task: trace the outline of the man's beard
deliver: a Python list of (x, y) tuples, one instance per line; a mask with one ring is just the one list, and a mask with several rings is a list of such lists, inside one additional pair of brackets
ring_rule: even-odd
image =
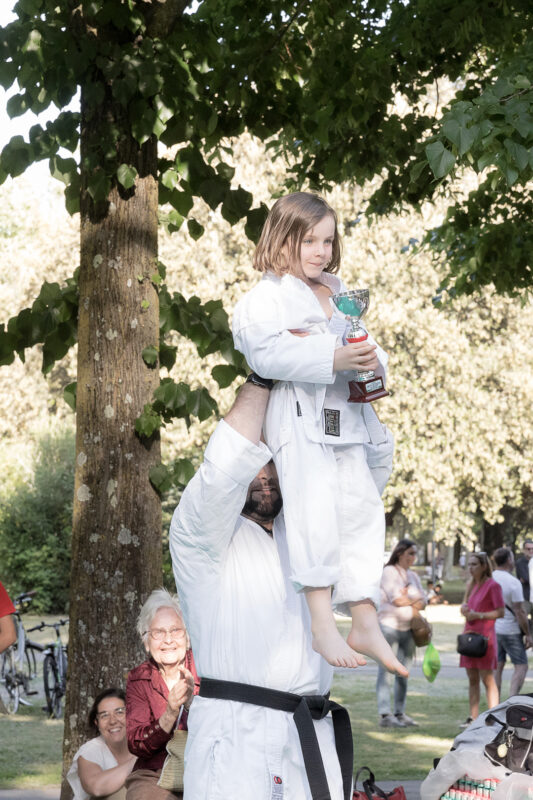
[(254, 500), (253, 495), (248, 497), (241, 513), (245, 516), (253, 519), (259, 523), (264, 522), (271, 522), (280, 512), (283, 506), (283, 502), (280, 494), (276, 492), (274, 496), (263, 497), (259, 500)]

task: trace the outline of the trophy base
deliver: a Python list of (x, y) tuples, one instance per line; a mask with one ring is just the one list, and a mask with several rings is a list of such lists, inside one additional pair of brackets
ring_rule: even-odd
[(350, 394), (348, 398), (348, 402), (353, 403), (370, 403), (382, 397), (388, 396), (389, 394), (384, 387), (382, 379), (378, 377), (373, 377), (372, 379), (364, 381), (349, 381)]

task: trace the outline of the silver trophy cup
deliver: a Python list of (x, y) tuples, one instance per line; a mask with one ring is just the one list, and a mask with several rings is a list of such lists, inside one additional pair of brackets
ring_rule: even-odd
[[(370, 302), (368, 289), (359, 289), (336, 294), (332, 298), (339, 311), (351, 319), (351, 327), (346, 338), (349, 343), (364, 341), (368, 338), (368, 334), (360, 324), (361, 320), (367, 312)], [(389, 394), (384, 387), (382, 378), (376, 375), (373, 370), (361, 371), (355, 370), (354, 379), (349, 381), (350, 393), (347, 402), (360, 403), (368, 403)]]

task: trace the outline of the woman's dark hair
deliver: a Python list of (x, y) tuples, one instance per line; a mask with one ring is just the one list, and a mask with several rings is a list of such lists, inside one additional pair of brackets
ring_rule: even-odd
[(115, 697), (125, 702), (126, 698), (124, 690), (116, 687), (111, 687), (104, 690), (97, 695), (92, 705), (88, 715), (88, 725), (90, 730), (94, 735), (94, 731), (97, 726), (96, 722), (97, 720), (98, 707), (101, 701), (109, 697)]
[(395, 565), (398, 563), (400, 556), (408, 550), (413, 547), (417, 547), (416, 542), (406, 538), (399, 541), (394, 548), (386, 565)]

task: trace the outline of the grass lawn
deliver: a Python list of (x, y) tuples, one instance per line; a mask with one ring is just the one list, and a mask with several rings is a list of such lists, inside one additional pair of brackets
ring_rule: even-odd
[(59, 784), (61, 780), (61, 760), (63, 729), (63, 720), (49, 720), (41, 709), (42, 699), (38, 697), (39, 705), (31, 708), (21, 707), (18, 713), (13, 717), (0, 716), (0, 788), (36, 788), (51, 784)]
[[(331, 693), (332, 699), (345, 705), (350, 712), (355, 745), (355, 766), (367, 765), (374, 771), (378, 780), (421, 779), (427, 775), (435, 758), (447, 752), (459, 730), (458, 725), (468, 714), (467, 683), (464, 671), (458, 669), (458, 657), (455, 651), (456, 636), (462, 628), (462, 621), (456, 606), (434, 606), (427, 611), (434, 628), (433, 641), (441, 655), (443, 666), (434, 683), (428, 683), (421, 673), (420, 666), (423, 651), (419, 651), (418, 664), (414, 666), (408, 686), (407, 713), (419, 723), (419, 728), (383, 729), (379, 727), (375, 691), (376, 669), (372, 667), (340, 672), (335, 677)], [(61, 720), (48, 720), (41, 708), (44, 702), (41, 696), (29, 698), (36, 704), (32, 708), (21, 707), (15, 717), (0, 716), (0, 788), (27, 788), (60, 783), (63, 724)], [(528, 678), (522, 691), (533, 692), (533, 679)], [(508, 689), (510, 667), (504, 675), (504, 692)], [(339, 622), (339, 628), (344, 631), (347, 623)], [(26, 627), (32, 627), (29, 618)]]
[(465, 680), (447, 678), (430, 685), (424, 678), (410, 678), (408, 688), (407, 712), (419, 723), (420, 727), (385, 729), (379, 728), (375, 690), (375, 675), (363, 678), (345, 674), (336, 676), (331, 698), (347, 706), (350, 711), (355, 750), (355, 770), (364, 765), (369, 766), (379, 779), (383, 780), (424, 778), (432, 766), (434, 758), (444, 755), (449, 749), (458, 731), (458, 723), (465, 718)]

